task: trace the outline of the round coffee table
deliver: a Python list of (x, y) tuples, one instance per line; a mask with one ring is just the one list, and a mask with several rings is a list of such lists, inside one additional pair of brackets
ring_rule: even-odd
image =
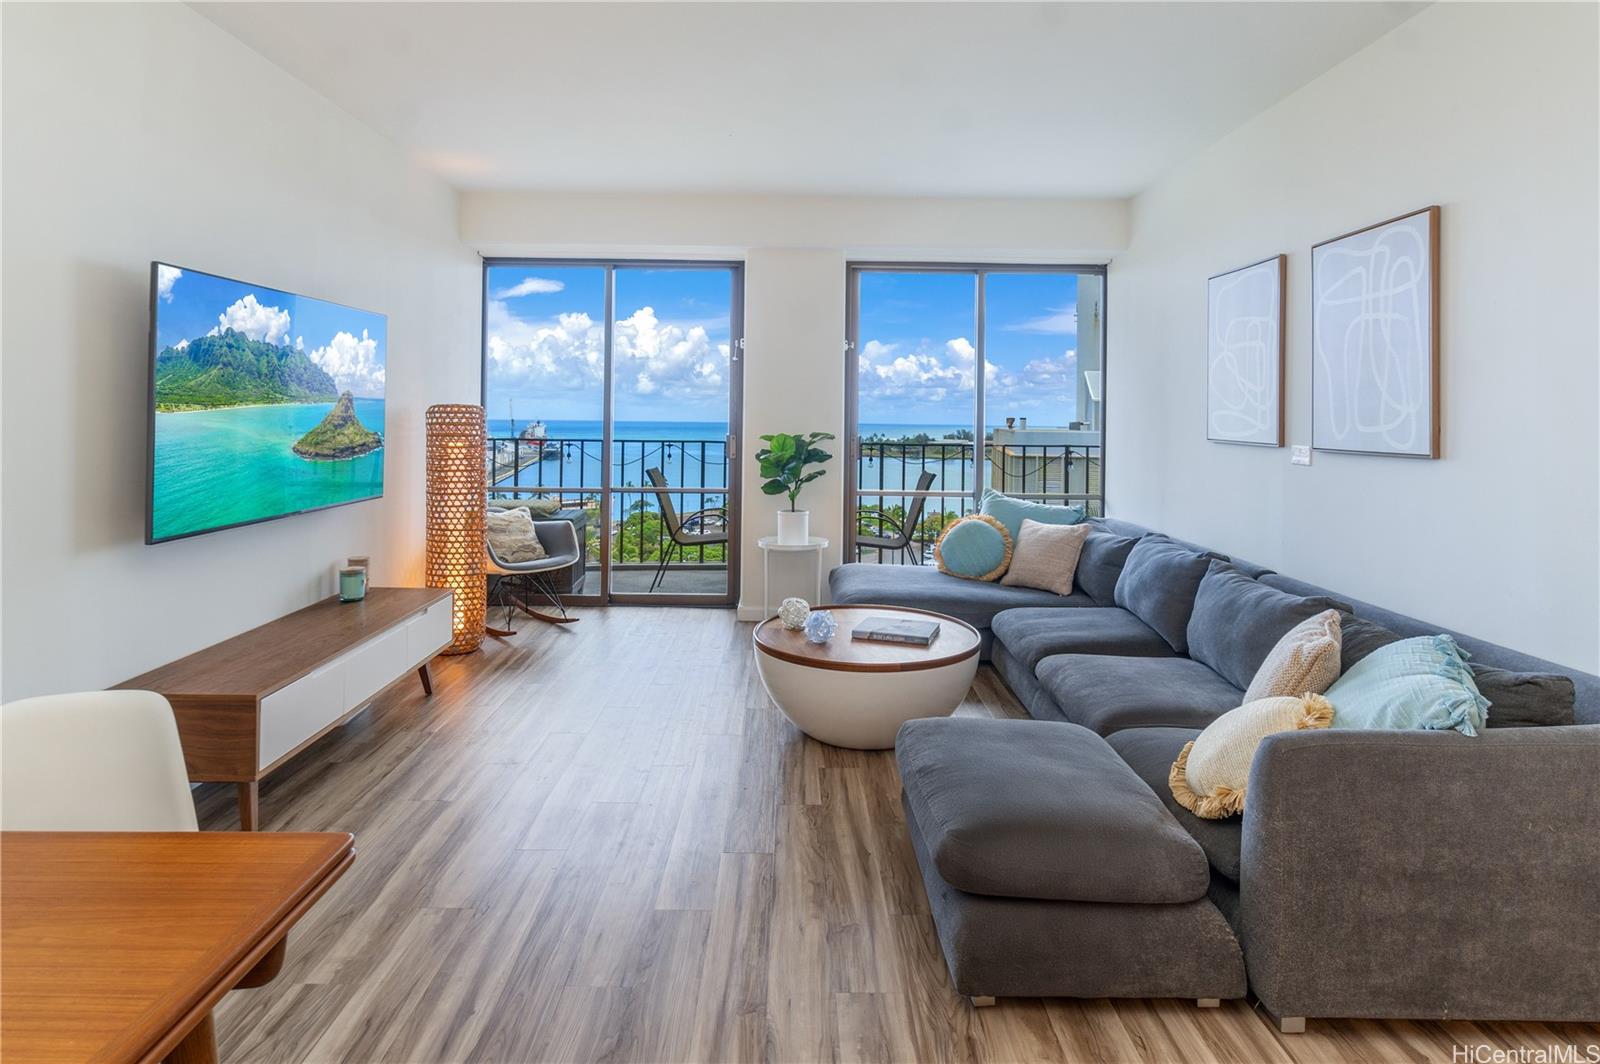
[[(979, 660), (980, 637), (976, 629), (959, 619), (928, 611), (889, 606), (818, 606), (833, 612), (839, 628), (829, 644), (809, 644), (802, 632), (786, 629), (777, 617), (758, 624), (753, 637), (756, 666), (768, 693), (788, 718), (810, 736), (831, 745), (859, 749), (892, 749), (899, 726), (912, 718), (950, 715), (963, 700), (974, 678)], [(941, 630), (930, 647), (851, 639), (854, 628), (868, 618), (925, 618), (939, 622)]]

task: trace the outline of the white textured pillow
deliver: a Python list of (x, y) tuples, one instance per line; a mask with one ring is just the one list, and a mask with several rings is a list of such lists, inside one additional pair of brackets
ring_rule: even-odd
[(1021, 524), (1009, 567), (999, 582), (1004, 585), (1035, 588), (1066, 595), (1072, 593), (1074, 575), (1083, 545), (1093, 527), (1087, 523), (1064, 525), (1047, 524), (1024, 518)]
[(538, 538), (529, 512), (524, 507), (504, 510), (488, 510), (486, 514), (486, 534), (495, 555), (501, 562), (514, 563), (538, 560), (546, 557), (547, 553)]
[(1218, 820), (1243, 811), (1249, 770), (1257, 748), (1266, 736), (1279, 732), (1330, 727), (1334, 711), (1332, 705), (1318, 693), (1296, 697), (1275, 697), (1249, 702), (1218, 717), (1197, 738), (1186, 744), (1169, 771), (1169, 788), (1178, 802), (1198, 817)]
[(1302, 695), (1308, 693), (1323, 694), (1339, 678), (1341, 665), (1341, 623), (1338, 611), (1330, 609), (1305, 620), (1281, 637), (1254, 676), (1244, 696), (1245, 703), (1272, 697)]

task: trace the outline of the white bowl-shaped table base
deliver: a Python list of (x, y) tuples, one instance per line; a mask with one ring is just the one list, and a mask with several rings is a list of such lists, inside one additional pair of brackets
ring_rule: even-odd
[[(892, 749), (899, 726), (909, 719), (949, 715), (959, 706), (972, 684), (979, 662), (979, 635), (971, 626), (952, 617), (900, 607), (830, 606), (840, 630), (828, 644), (814, 645), (773, 618), (757, 626), (754, 641), (755, 662), (767, 691), (782, 712), (806, 734), (831, 745), (859, 749)], [(870, 617), (916, 617), (940, 622), (941, 630), (931, 647), (852, 640), (853, 627)]]

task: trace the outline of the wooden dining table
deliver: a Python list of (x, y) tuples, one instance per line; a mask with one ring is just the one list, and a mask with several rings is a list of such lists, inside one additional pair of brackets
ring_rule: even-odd
[(275, 976), (284, 961), (288, 931), (352, 864), (355, 854), (353, 836), (343, 833), (152, 833), (4, 832), (0, 834), (0, 1050), (7, 1064), (42, 1062), (215, 1062), (217, 1055), (211, 1010), (230, 989), (260, 985)]

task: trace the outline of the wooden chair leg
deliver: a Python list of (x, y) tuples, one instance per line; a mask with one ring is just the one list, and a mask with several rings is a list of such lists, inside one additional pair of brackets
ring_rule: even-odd
[(237, 798), (241, 831), (256, 831), (259, 817), (259, 786), (257, 781), (244, 781), (236, 784)]

